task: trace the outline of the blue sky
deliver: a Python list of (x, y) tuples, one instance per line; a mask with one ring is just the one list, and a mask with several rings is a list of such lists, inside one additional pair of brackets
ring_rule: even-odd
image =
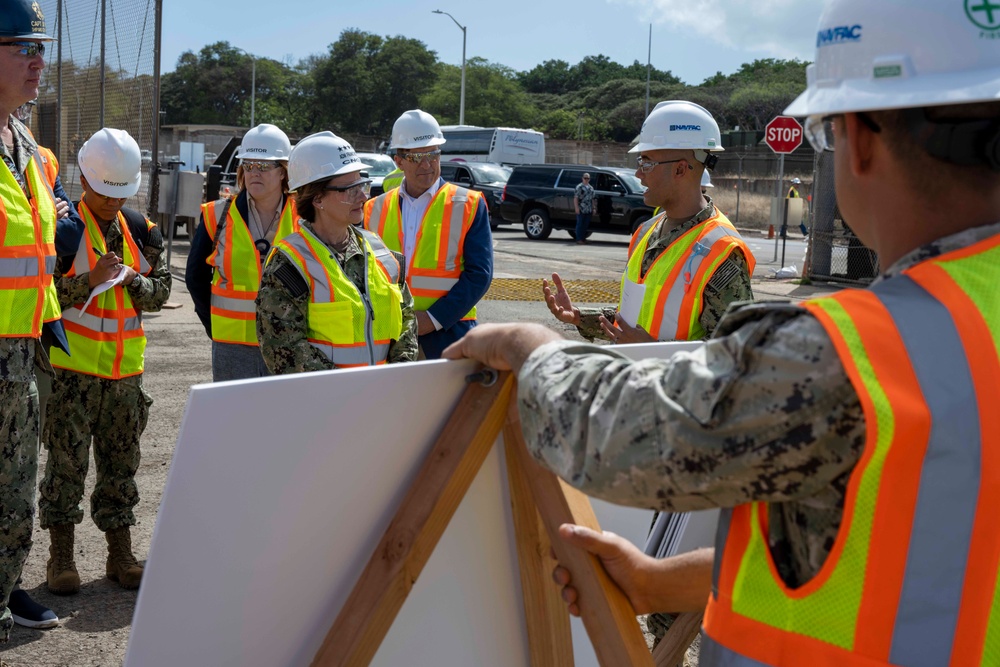
[(652, 27), (652, 63), (658, 69), (669, 69), (687, 83), (696, 84), (718, 71), (731, 74), (743, 63), (764, 57), (812, 59), (821, 0), (534, 0), (352, 0), (286, 0), (244, 0), (237, 2), (194, 0), (165, 0), (163, 10), (162, 72), (172, 71), (182, 51), (196, 51), (206, 44), (223, 39), (258, 56), (294, 63), (304, 57), (325, 53), (345, 28), (355, 28), (381, 35), (402, 35), (422, 41), (444, 62), (461, 65), (462, 32), (447, 16), (432, 14), (434, 8), (450, 13), (467, 28), (467, 59), (476, 56), (522, 71), (550, 59), (562, 59), (573, 65), (585, 56), (603, 54), (620, 63), (646, 62), (650, 22)]

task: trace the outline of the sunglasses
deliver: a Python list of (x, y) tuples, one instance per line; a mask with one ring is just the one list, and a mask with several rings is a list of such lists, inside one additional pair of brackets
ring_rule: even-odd
[(15, 42), (4, 42), (3, 46), (12, 46), (17, 48), (16, 52), (27, 57), (32, 58), (39, 55), (44, 56), (45, 52), (45, 47), (44, 43), (36, 42), (27, 42), (17, 41)]
[(277, 167), (277, 163), (272, 161), (261, 161), (243, 160), (240, 164), (245, 171), (251, 172), (255, 170), (262, 173), (270, 171)]
[(430, 162), (436, 162), (440, 159), (441, 153), (440, 149), (435, 151), (412, 153), (407, 153), (400, 156), (413, 164), (418, 164), (426, 160)]
[(645, 160), (641, 157), (636, 157), (636, 168), (643, 173), (650, 173), (657, 165), (674, 163), (679, 162), (688, 162), (685, 158), (663, 161), (651, 161)]

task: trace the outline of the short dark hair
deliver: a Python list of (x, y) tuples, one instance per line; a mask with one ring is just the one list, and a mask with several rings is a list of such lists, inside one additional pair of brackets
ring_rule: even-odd
[[(964, 186), (973, 190), (991, 189), (997, 187), (1000, 175), (986, 164), (970, 165), (955, 164), (934, 156), (928, 152), (912, 126), (913, 111), (900, 109), (867, 112), (881, 129), (887, 143), (891, 147), (904, 168), (911, 186), (917, 191), (935, 199), (958, 186)], [(929, 123), (923, 129), (929, 132), (934, 122), (954, 122), (992, 120), (1000, 116), (1000, 103), (994, 102), (929, 107), (917, 110)]]
[(296, 207), (299, 217), (309, 222), (315, 222), (315, 206), (313, 202), (315, 198), (322, 195), (326, 187), (332, 179), (327, 179), (313, 182), (300, 187), (295, 191), (294, 196)]

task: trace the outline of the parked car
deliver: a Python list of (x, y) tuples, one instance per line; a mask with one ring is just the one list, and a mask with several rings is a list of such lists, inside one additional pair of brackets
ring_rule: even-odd
[(503, 220), (499, 213), (500, 199), (504, 188), (513, 170), (509, 167), (492, 163), (473, 163), (461, 161), (446, 161), (441, 163), (441, 175), (444, 180), (458, 184), (470, 189), (482, 192), (486, 200), (490, 217), (491, 228), (496, 229)]
[(589, 173), (595, 192), (594, 210), (589, 229), (595, 231), (630, 234), (652, 216), (654, 209), (643, 201), (644, 188), (631, 169), (567, 164), (515, 165), (502, 194), (500, 212), (504, 221), (523, 225), (526, 236), (535, 240), (547, 239), (553, 229), (566, 229), (573, 237), (575, 230), (574, 188), (581, 182), (583, 173)]
[(383, 193), (382, 184), (385, 176), (392, 172), (396, 167), (393, 158), (387, 155), (376, 153), (357, 153), (363, 164), (370, 165), (367, 170), (368, 177), (372, 179), (371, 196), (374, 197)]

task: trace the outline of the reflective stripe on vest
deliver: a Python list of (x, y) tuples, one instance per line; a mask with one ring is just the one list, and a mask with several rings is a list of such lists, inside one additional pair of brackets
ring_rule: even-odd
[(0, 337), (40, 337), (42, 323), (58, 319), (60, 315), (58, 299), (52, 278), (55, 268), (55, 200), (52, 190), (41, 171), (42, 159), (37, 150), (26, 167), (24, 175), (30, 197), (26, 195), (5, 162), (0, 170), (0, 314), (3, 319)]
[(402, 294), (397, 284), (400, 267), (381, 239), (371, 232), (360, 230), (360, 243), (365, 256), (365, 273), (366, 293), (361, 291), (345, 274), (327, 246), (308, 229), (304, 227), (275, 244), (275, 249), (281, 251), (297, 268), (311, 290), (308, 314), (308, 341), (338, 367), (377, 365), (386, 363), (392, 341), (398, 340), (402, 332)]
[(927, 260), (865, 291), (849, 290), (804, 304), (830, 336), (864, 410), (867, 438), (862, 458), (851, 474), (841, 526), (829, 556), (813, 579), (790, 591), (777, 576), (767, 543), (767, 504), (755, 503), (734, 508), (727, 523), (720, 524), (714, 592), (706, 615), (705, 630), (716, 644), (712, 665), (845, 666), (958, 667), (1000, 665), (1000, 516), (1000, 415), (994, 400), (1000, 381), (1000, 312), (995, 306), (995, 285), (1000, 276), (1000, 235), (963, 249)]
[[(203, 218), (209, 236), (215, 244), (214, 252), (205, 260), (214, 269), (211, 296), (212, 339), (218, 342), (257, 346), (255, 300), (259, 289), (262, 272), (261, 258), (247, 225), (240, 214), (235, 197), (231, 202), (224, 199), (202, 205)], [(299, 225), (293, 198), (287, 197), (275, 236), (275, 242), (298, 230)], [(247, 206), (252, 205), (247, 196)]]
[[(83, 310), (84, 303), (74, 305), (64, 313), (63, 320), (72, 355), (66, 355), (61, 349), (53, 348), (51, 352), (51, 362), (54, 367), (110, 379), (119, 379), (139, 374), (143, 371), (146, 342), (140, 313), (134, 306), (127, 288), (122, 285), (117, 285), (91, 299), (87, 309)], [(85, 230), (72, 266), (65, 277), (79, 276), (93, 271), (100, 256), (108, 251), (104, 237), (89, 207), (82, 200), (77, 208), (85, 224)], [(116, 220), (122, 232), (122, 263), (145, 277), (152, 269), (136, 243), (124, 214), (119, 212)], [(153, 224), (146, 219), (147, 228), (152, 230)]]
[(700, 323), (705, 289), (715, 270), (735, 249), (741, 249), (747, 262), (749, 274), (753, 272), (755, 259), (739, 233), (722, 213), (716, 209), (715, 214), (670, 243), (654, 261), (645, 275), (641, 274), (643, 259), (650, 241), (665, 219), (665, 214), (644, 223), (635, 234), (630, 244), (630, 257), (621, 281), (621, 292), (625, 293), (627, 282), (646, 285), (637, 324), (658, 340), (697, 340), (705, 337), (706, 333)]
[(59, 170), (59, 163), (53, 152), (49, 149), (42, 146), (38, 146), (38, 152), (42, 160), (43, 166), (47, 181), (52, 189), (54, 189), (58, 178)]
[[(463, 249), (465, 237), (472, 225), (482, 194), (445, 182), (428, 206), (417, 235), (413, 257), (405, 258), (408, 264), (406, 278), (413, 297), (415, 311), (426, 311), (440, 298), (444, 296), (456, 285), (464, 267)], [(404, 244), (400, 206), (398, 193), (390, 192), (368, 201), (365, 206), (365, 228), (376, 232), (390, 249), (402, 253)], [(468, 320), (476, 320), (476, 307), (462, 318)]]

